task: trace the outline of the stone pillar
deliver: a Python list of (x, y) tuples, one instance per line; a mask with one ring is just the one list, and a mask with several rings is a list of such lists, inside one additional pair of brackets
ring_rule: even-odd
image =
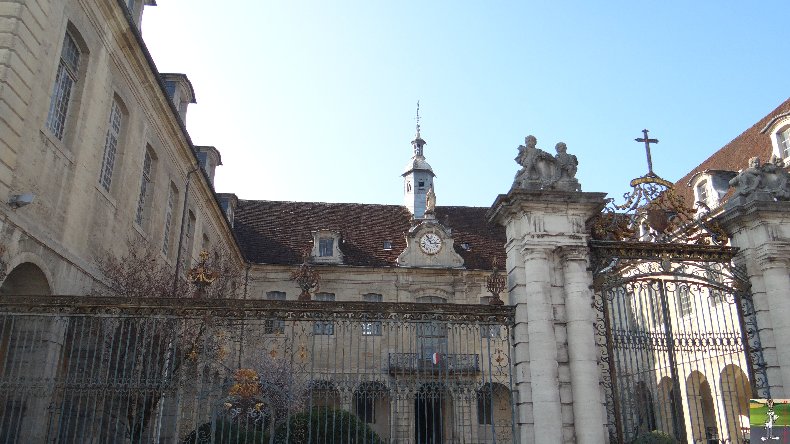
[(732, 246), (740, 248), (736, 261), (745, 266), (750, 283), (764, 359), (767, 366), (767, 380), (772, 398), (785, 398), (790, 396), (790, 202), (776, 202), (754, 194), (750, 199), (739, 196), (730, 201), (718, 219), (730, 236)]
[(597, 364), (598, 352), (594, 339), (591, 284), (593, 279), (587, 270), (588, 253), (585, 221), (603, 207), (604, 194), (598, 193), (515, 189), (498, 197), (489, 213), (489, 219), (506, 227), (509, 301), (516, 306), (513, 359), (517, 398), (519, 443), (582, 443), (601, 444), (605, 442), (604, 419), (604, 402), (599, 384), (601, 375)]
[(577, 443), (587, 443), (602, 442), (604, 433), (601, 427), (602, 403), (599, 384), (600, 374), (598, 363), (599, 353), (594, 336), (590, 330), (596, 318), (591, 305), (593, 294), (591, 289), (592, 277), (588, 269), (589, 248), (580, 247), (562, 247), (560, 251), (563, 265), (563, 274), (568, 352), (573, 399), (573, 413)]

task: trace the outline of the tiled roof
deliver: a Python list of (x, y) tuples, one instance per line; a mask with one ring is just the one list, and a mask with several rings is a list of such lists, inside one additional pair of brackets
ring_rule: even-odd
[(748, 161), (751, 157), (758, 156), (764, 162), (768, 160), (772, 153), (772, 145), (768, 134), (760, 133), (771, 120), (777, 116), (790, 111), (790, 99), (788, 99), (774, 110), (712, 155), (682, 178), (675, 183), (675, 188), (678, 195), (682, 196), (689, 205), (693, 204), (694, 194), (693, 190), (688, 186), (688, 182), (695, 173), (707, 170), (721, 170), (738, 171), (748, 166)]
[[(239, 200), (234, 219), (234, 229), (242, 251), (248, 260), (254, 263), (281, 264), (299, 264), (304, 252), (312, 247), (312, 231), (324, 229), (341, 233), (342, 241), (340, 248), (343, 253), (345, 265), (362, 266), (396, 266), (397, 257), (406, 247), (405, 234), (411, 226), (411, 214), (404, 206), (390, 205), (271, 201)], [(505, 262), (504, 245), (506, 241), (504, 228), (489, 223), (485, 217), (488, 207), (436, 207), (437, 220), (451, 229), (456, 251), (464, 260), (466, 269), (491, 269), (492, 259), (497, 258), (501, 267)], [(391, 250), (384, 250), (384, 241), (392, 242)], [(470, 247), (468, 252), (461, 247), (461, 243), (468, 243)]]

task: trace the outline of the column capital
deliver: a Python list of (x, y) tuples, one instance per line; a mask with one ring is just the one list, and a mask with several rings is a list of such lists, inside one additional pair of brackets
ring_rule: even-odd
[(530, 245), (522, 246), (520, 251), (522, 258), (525, 262), (528, 261), (539, 260), (548, 261), (550, 255), (556, 247), (547, 245), (538, 246)]
[(758, 265), (761, 269), (776, 268), (788, 268), (790, 265), (790, 242), (784, 241), (774, 241), (772, 242), (764, 243), (755, 249), (753, 256)]
[(588, 261), (590, 256), (590, 252), (589, 247), (580, 245), (569, 245), (567, 246), (561, 246), (558, 248), (558, 252), (561, 258), (566, 261)]

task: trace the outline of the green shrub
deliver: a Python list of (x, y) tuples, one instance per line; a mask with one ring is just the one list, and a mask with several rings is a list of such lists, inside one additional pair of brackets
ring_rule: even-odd
[(269, 439), (260, 429), (253, 424), (249, 425), (241, 424), (224, 419), (217, 421), (214, 426), (213, 441), (211, 440), (212, 422), (204, 423), (186, 437), (181, 444), (199, 444), (212, 442), (216, 444), (247, 444), (268, 443)]
[(630, 444), (676, 444), (677, 442), (673, 437), (661, 431), (654, 430), (656, 431), (646, 432), (642, 433), (635, 438)]
[(370, 427), (357, 417), (346, 411), (329, 407), (314, 407), (309, 413), (305, 412), (294, 414), (287, 423), (279, 426), (275, 432), (274, 442), (278, 444), (306, 444), (310, 442), (316, 443), (381, 444), (381, 439)]

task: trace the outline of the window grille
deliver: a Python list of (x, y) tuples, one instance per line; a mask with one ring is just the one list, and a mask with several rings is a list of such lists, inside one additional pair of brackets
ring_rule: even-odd
[(151, 179), (151, 172), (153, 159), (149, 150), (146, 150), (144, 160), (141, 180), (141, 184), (135, 220), (138, 225), (142, 226), (145, 210), (146, 212), (147, 197), (149, 192)]
[(122, 115), (121, 108), (117, 100), (114, 100), (110, 112), (108, 129), (106, 135), (103, 159), (101, 168), (100, 179), (100, 183), (106, 191), (110, 190), (118, 140), (120, 135), (122, 119)]
[(64, 135), (69, 106), (74, 85), (77, 84), (79, 63), (81, 54), (73, 37), (68, 33), (66, 33), (64, 40), (49, 109), (46, 126), (57, 139), (62, 140)]

